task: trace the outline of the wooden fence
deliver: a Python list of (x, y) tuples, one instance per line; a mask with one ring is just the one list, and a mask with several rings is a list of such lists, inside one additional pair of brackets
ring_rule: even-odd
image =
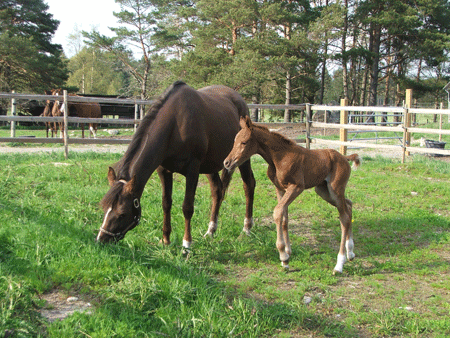
[[(439, 135), (450, 135), (450, 130), (442, 128), (442, 116), (450, 116), (450, 109), (419, 109), (411, 108), (412, 96), (412, 91), (407, 91), (405, 107), (360, 107), (348, 106), (347, 100), (341, 100), (341, 106), (310, 105), (312, 104), (289, 105), (248, 104), (250, 109), (260, 109), (304, 111), (306, 115), (305, 127), (306, 131), (306, 140), (297, 142), (305, 142), (308, 149), (312, 143), (341, 147), (339, 152), (346, 154), (348, 147), (392, 149), (399, 150), (399, 145), (348, 141), (348, 130), (354, 130), (372, 132), (394, 132), (402, 134), (402, 163), (410, 153), (436, 154), (450, 156), (450, 150), (431, 148), (411, 147), (411, 133), (419, 133)], [(129, 99), (118, 99), (68, 96), (66, 91), (63, 97), (48, 95), (35, 95), (8, 93), (0, 93), (0, 99), (12, 99), (12, 116), (0, 116), (0, 121), (11, 121), (11, 137), (0, 138), (0, 142), (47, 143), (63, 143), (66, 159), (68, 155), (69, 144), (128, 144), (131, 139), (119, 139), (107, 138), (93, 139), (69, 138), (68, 133), (64, 133), (64, 138), (41, 138), (15, 137), (14, 130), (14, 123), (18, 121), (35, 122), (63, 122), (67, 131), (68, 123), (92, 123), (130, 125), (139, 125), (140, 119), (125, 119), (85, 118), (69, 117), (66, 103), (63, 117), (42, 117), (14, 116), (15, 99), (28, 100), (62, 100), (66, 102), (82, 102), (115, 103), (141, 105), (150, 105), (153, 101)], [(401, 117), (402, 123), (394, 126), (382, 125), (349, 124), (348, 113), (352, 112), (393, 113)], [(411, 114), (437, 114), (441, 116), (440, 129), (418, 128), (411, 125)], [(314, 122), (312, 117), (314, 111), (340, 111), (340, 123)], [(339, 129), (340, 135), (340, 140), (328, 140), (311, 137), (311, 128)], [(263, 123), (267, 125), (274, 126), (287, 125), (278, 123)]]

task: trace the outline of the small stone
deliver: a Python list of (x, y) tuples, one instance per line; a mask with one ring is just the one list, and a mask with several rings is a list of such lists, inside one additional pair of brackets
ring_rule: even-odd
[(312, 297), (306, 296), (304, 296), (303, 301), (305, 305), (307, 305), (311, 303), (312, 301)]
[(66, 301), (69, 303), (78, 301), (80, 299), (77, 297), (68, 297)]

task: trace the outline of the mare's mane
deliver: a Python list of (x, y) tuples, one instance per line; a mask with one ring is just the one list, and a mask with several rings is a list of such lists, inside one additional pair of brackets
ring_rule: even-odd
[(121, 160), (114, 165), (118, 174), (116, 178), (128, 180), (132, 178), (129, 175), (129, 171), (132, 160), (141, 148), (145, 139), (145, 136), (149, 127), (155, 119), (159, 111), (169, 98), (177, 89), (186, 84), (182, 81), (177, 81), (170, 85), (162, 95), (155, 100), (147, 113), (140, 123), (140, 124), (132, 138), (128, 148)]
[(269, 134), (273, 136), (281, 143), (288, 146), (297, 145), (297, 143), (290, 139), (276, 132), (272, 132), (266, 127), (265, 126), (252, 124), (252, 128), (258, 129), (259, 130), (267, 134)]

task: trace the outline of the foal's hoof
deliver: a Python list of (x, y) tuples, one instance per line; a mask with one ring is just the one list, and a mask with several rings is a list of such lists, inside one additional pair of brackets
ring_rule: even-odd
[(281, 261), (281, 265), (282, 267), (285, 271), (289, 271), (289, 260), (285, 260), (287, 261)]
[(335, 269), (333, 271), (333, 275), (342, 275), (343, 272)]
[(355, 255), (352, 251), (351, 253), (348, 253), (347, 256), (348, 261), (352, 261), (355, 257)]

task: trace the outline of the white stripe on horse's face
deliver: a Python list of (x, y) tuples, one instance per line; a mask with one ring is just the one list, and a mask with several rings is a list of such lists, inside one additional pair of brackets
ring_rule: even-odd
[[(112, 210), (112, 207), (110, 207), (105, 214), (103, 222), (101, 227), (100, 228), (100, 229), (104, 229), (105, 224), (106, 225), (108, 218), (109, 214)], [(99, 231), (98, 236), (97, 235), (96, 241), (99, 241), (100, 239), (101, 233), (103, 232)]]

